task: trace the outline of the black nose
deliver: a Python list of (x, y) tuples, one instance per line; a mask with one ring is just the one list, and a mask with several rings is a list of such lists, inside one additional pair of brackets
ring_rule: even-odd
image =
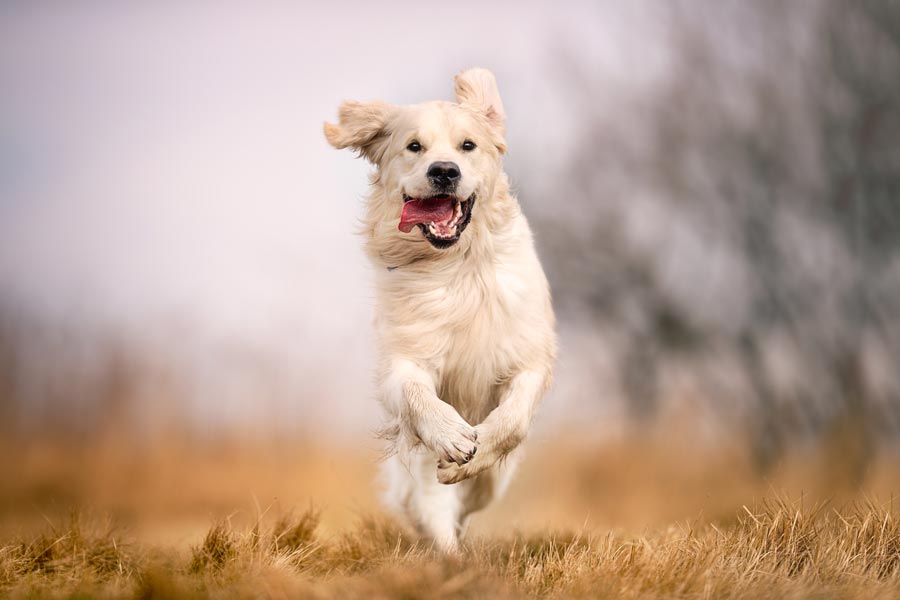
[(456, 184), (460, 178), (461, 174), (458, 166), (455, 162), (439, 161), (431, 164), (426, 173), (428, 178), (434, 186), (444, 188), (452, 186)]

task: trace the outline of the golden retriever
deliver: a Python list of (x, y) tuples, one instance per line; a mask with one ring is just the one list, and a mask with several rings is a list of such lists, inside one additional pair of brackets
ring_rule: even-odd
[(506, 117), (493, 73), (479, 67), (462, 72), (455, 79), (456, 102), (436, 101), (402, 107), (379, 101), (364, 103), (346, 101), (340, 107), (338, 124), (324, 124), (325, 137), (334, 148), (351, 148), (374, 164), (364, 224), (367, 253), (376, 268), (376, 336), (379, 353), (378, 394), (390, 420), (387, 431), (395, 450), (385, 462), (389, 504), (442, 551), (456, 552), (470, 516), (500, 494), (509, 482), (520, 446), (529, 431), (534, 413), (551, 382), (557, 344), (549, 287), (535, 251), (531, 231), (503, 171)]

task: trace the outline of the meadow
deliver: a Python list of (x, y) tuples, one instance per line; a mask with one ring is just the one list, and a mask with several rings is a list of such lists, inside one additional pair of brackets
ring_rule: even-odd
[(440, 556), (377, 508), (377, 445), (347, 443), (343, 447), (262, 439), (194, 440), (174, 436), (151, 443), (112, 438), (85, 443), (36, 441), (2, 467), (3, 492), (0, 501), (0, 595), (13, 598), (58, 597), (203, 598), (886, 598), (900, 595), (900, 508), (891, 496), (896, 463), (886, 458), (870, 470), (862, 487), (835, 485), (836, 456), (800, 453), (763, 477), (738, 450), (709, 452), (698, 445), (661, 436), (611, 442), (585, 439), (565, 445), (554, 437), (533, 440), (517, 480), (505, 498), (476, 519), (460, 556)]

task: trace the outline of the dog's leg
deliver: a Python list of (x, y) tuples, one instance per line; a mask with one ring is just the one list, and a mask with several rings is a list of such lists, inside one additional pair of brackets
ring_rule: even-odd
[(478, 451), (470, 462), (459, 464), (443, 459), (439, 461), (437, 472), (438, 480), (445, 484), (455, 483), (474, 476), (493, 466), (520, 445), (527, 435), (535, 411), (549, 385), (550, 378), (549, 373), (538, 371), (522, 371), (513, 377), (497, 408), (492, 411), (484, 421), (475, 427), (478, 437)]
[(476, 429), (468, 424), (451, 405), (437, 397), (433, 376), (407, 359), (397, 359), (392, 362), (390, 370), (383, 384), (382, 396), (386, 409), (400, 423), (398, 448), (415, 446), (420, 442), (427, 448), (435, 453), (436, 458), (461, 465), (469, 461), (476, 452)]
[(493, 501), (503, 495), (510, 483), (523, 453), (523, 448), (519, 446), (490, 468), (482, 472), (476, 477), (472, 477), (453, 486), (442, 486), (459, 490), (461, 503), (458, 530), (459, 538), (461, 542), (465, 537), (472, 514), (485, 508)]
[(389, 458), (385, 466), (388, 486), (385, 498), (389, 506), (397, 512), (421, 535), (433, 541), (437, 549), (445, 553), (455, 553), (458, 549), (460, 512), (462, 503), (456, 488), (439, 484), (434, 475), (434, 465), (437, 457), (429, 450), (420, 447), (409, 450), (402, 450), (395, 455)]

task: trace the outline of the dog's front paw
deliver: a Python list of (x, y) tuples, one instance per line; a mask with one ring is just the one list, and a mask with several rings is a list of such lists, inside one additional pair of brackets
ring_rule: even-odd
[(437, 466), (437, 478), (440, 484), (454, 484), (475, 476), (481, 473), (490, 467), (493, 463), (486, 452), (473, 457), (473, 459), (461, 465), (456, 463), (444, 460), (439, 460)]
[(437, 478), (440, 484), (455, 484), (472, 476), (468, 471), (467, 464), (461, 465), (441, 459), (438, 461), (437, 470)]
[(436, 453), (441, 460), (458, 465), (463, 465), (471, 461), (477, 451), (477, 433), (474, 427), (468, 424), (449, 404), (441, 403), (436, 410), (420, 420), (416, 428), (418, 436), (424, 445)]
[(498, 438), (495, 433), (495, 429), (489, 424), (482, 423), (474, 428), (479, 440), (478, 453), (469, 460), (463, 463), (457, 463), (446, 460), (439, 460), (437, 466), (437, 480), (443, 484), (453, 484), (478, 475), (492, 467), (508, 453), (503, 445), (497, 443)]

